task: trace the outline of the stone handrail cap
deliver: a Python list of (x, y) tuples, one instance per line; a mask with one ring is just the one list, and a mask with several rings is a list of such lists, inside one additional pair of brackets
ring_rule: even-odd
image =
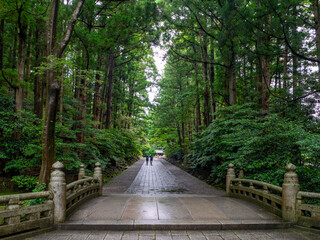
[(234, 166), (234, 164), (230, 163), (228, 166), (229, 168), (233, 168)]
[(286, 165), (286, 170), (289, 171), (295, 171), (296, 170), (296, 166), (294, 164), (290, 163)]
[(84, 168), (84, 164), (81, 164), (80, 167), (83, 168)]
[(58, 161), (56, 162), (51, 166), (55, 169), (63, 169), (64, 167), (64, 166), (61, 162)]
[(95, 165), (96, 167), (100, 167), (102, 165), (100, 164), (102, 163), (99, 162), (95, 163)]

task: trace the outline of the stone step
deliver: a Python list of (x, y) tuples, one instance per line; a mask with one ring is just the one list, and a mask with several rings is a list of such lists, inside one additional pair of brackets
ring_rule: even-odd
[(146, 230), (239, 230), (248, 229), (252, 230), (257, 229), (272, 229), (287, 228), (292, 227), (292, 224), (283, 221), (261, 220), (120, 220), (116, 221), (112, 220), (93, 220), (89, 221), (69, 221), (66, 223), (56, 225), (57, 229), (64, 230), (100, 230), (123, 231)]

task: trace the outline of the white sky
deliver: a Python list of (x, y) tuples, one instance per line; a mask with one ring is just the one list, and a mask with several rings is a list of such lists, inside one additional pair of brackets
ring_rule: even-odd
[[(163, 75), (164, 70), (166, 62), (166, 61), (164, 58), (166, 51), (159, 46), (153, 46), (152, 49), (154, 54), (153, 58), (154, 57), (155, 64), (157, 68), (159, 75), (157, 78), (158, 81)], [(154, 85), (147, 89), (150, 102), (153, 103), (153, 101), (155, 97), (158, 92), (158, 86)]]

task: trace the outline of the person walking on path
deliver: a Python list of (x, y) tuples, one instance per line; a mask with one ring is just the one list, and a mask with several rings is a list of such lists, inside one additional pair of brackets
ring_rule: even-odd
[(148, 165), (148, 161), (149, 159), (148, 155), (146, 155), (146, 165)]
[(150, 156), (150, 165), (152, 165), (153, 157), (152, 153)]

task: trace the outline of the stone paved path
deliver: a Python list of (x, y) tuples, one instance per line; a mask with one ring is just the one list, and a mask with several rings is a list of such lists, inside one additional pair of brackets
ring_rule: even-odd
[(292, 228), (290, 229), (264, 230), (237, 230), (233, 231), (229, 230), (219, 231), (70, 231), (61, 231), (59, 230), (36, 236), (28, 239), (29, 240), (281, 240), (319, 240), (320, 238), (318, 233)]
[[(256, 225), (263, 224), (272, 226), (281, 222), (279, 218), (255, 205), (241, 200), (226, 197), (224, 192), (212, 188), (185, 172), (163, 160), (155, 159), (152, 166), (148, 165), (141, 159), (110, 183), (104, 186), (103, 196), (90, 200), (79, 207), (60, 229), (77, 229), (73, 230), (59, 230), (37, 236), (29, 239), (40, 240), (56, 240), (86, 239), (99, 240), (152, 239), (165, 240), (186, 239), (191, 240), (212, 239), (305, 239), (320, 240), (320, 233), (293, 228), (288, 229), (262, 230), (182, 231), (168, 231), (178, 225), (183, 229), (199, 229), (191, 227), (198, 225), (212, 224), (213, 229), (233, 229), (241, 226), (251, 226), (252, 230)], [(152, 225), (157, 226), (166, 231), (138, 231), (142, 229), (153, 229)], [(136, 231), (102, 231), (97, 229), (114, 229), (114, 227), (121, 229), (132, 230)]]

